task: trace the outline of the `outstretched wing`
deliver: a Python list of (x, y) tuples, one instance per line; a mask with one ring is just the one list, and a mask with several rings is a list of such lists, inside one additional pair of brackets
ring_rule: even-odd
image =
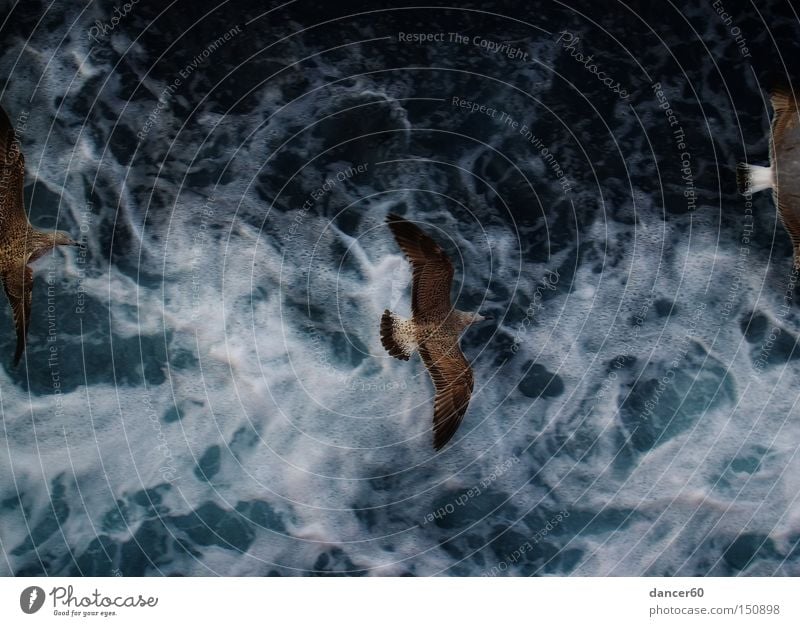
[(0, 237), (9, 230), (10, 225), (5, 223), (8, 220), (14, 221), (27, 220), (24, 210), (23, 196), (24, 176), (24, 158), (12, 124), (6, 112), (0, 106)]
[(453, 275), (453, 266), (446, 254), (435, 241), (414, 224), (394, 214), (389, 214), (386, 218), (398, 244), (412, 265), (413, 271), (412, 302), (412, 313), (415, 318), (422, 317), (429, 319), (444, 318), (452, 308), (450, 297)]
[(436, 391), (433, 422), (434, 440), (434, 449), (439, 450), (453, 437), (465, 414), (471, 397), (474, 381), (471, 367), (457, 344), (431, 338), (419, 347), (420, 355), (432, 379)]
[(26, 336), (30, 320), (33, 273), (31, 269), (26, 265), (17, 267), (10, 271), (5, 272), (2, 276), (5, 292), (11, 305), (17, 333), (17, 344), (13, 364), (17, 365), (25, 348)]

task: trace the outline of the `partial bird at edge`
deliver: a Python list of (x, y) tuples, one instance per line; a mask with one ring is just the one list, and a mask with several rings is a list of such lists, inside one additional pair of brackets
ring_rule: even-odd
[(800, 271), (800, 207), (796, 201), (800, 192), (800, 154), (797, 150), (800, 144), (800, 106), (790, 90), (781, 87), (772, 91), (770, 98), (773, 112), (769, 145), (770, 166), (765, 166), (743, 163), (737, 165), (737, 184), (739, 192), (743, 195), (749, 195), (771, 188), (773, 193), (773, 199), (782, 223), (792, 242), (795, 271)]
[(17, 365), (25, 349), (27, 332), (30, 323), (33, 273), (28, 264), (34, 261), (58, 245), (79, 245), (64, 231), (41, 231), (31, 225), (25, 212), (24, 203), (24, 158), (21, 151), (20, 143), (12, 123), (4, 109), (0, 106), (0, 274), (6, 295), (12, 308), (17, 337), (17, 343), (12, 365)]

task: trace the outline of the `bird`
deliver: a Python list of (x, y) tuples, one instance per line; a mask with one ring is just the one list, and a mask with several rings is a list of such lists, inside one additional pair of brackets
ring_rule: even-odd
[(771, 188), (780, 219), (789, 235), (793, 245), (794, 271), (800, 271), (800, 124), (798, 102), (788, 90), (780, 88), (773, 91), (770, 96), (773, 113), (770, 142), (770, 167), (740, 163), (737, 167), (737, 181), (739, 193), (749, 195)]
[(412, 266), (412, 318), (405, 319), (387, 309), (381, 314), (380, 337), (382, 344), (391, 357), (408, 361), (414, 352), (418, 352), (432, 380), (435, 390), (433, 425), (433, 446), (438, 452), (448, 443), (460, 425), (467, 410), (474, 384), (473, 372), (459, 345), (461, 333), (471, 325), (492, 318), (476, 312), (466, 312), (454, 308), (450, 295), (454, 271), (452, 262), (442, 248), (428, 235), (412, 222), (394, 214), (389, 214), (386, 219), (397, 243)]
[(79, 245), (64, 231), (44, 231), (34, 228), (29, 222), (24, 206), (24, 158), (16, 132), (5, 110), (0, 106), (0, 278), (12, 309), (17, 338), (16, 349), (12, 365), (17, 365), (25, 349), (27, 331), (31, 315), (33, 273), (28, 264), (34, 261), (58, 245)]

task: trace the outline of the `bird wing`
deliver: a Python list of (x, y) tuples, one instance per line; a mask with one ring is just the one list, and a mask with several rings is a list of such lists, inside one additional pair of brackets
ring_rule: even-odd
[(7, 225), (2, 223), (8, 220), (28, 220), (24, 210), (23, 194), (24, 178), (24, 159), (12, 124), (6, 112), (0, 106), (0, 238), (3, 233), (8, 231)]
[(412, 313), (414, 317), (443, 318), (449, 313), (452, 307), (450, 297), (453, 275), (453, 266), (447, 255), (437, 243), (414, 224), (396, 215), (389, 214), (386, 218), (398, 244), (412, 265), (413, 271), (412, 302)]
[(32, 287), (33, 277), (32, 270), (25, 264), (24, 266), (16, 266), (13, 270), (3, 273), (2, 279), (6, 294), (11, 305), (17, 333), (17, 344), (13, 364), (17, 365), (25, 348), (26, 336), (30, 320)]
[(786, 130), (797, 125), (798, 111), (798, 106), (790, 91), (782, 89), (777, 89), (771, 93), (770, 98), (774, 114), (772, 125), (772, 141), (780, 140)]
[(450, 440), (458, 428), (467, 410), (474, 384), (473, 374), (470, 366), (457, 344), (435, 339), (429, 339), (419, 346), (420, 355), (431, 377), (436, 391), (434, 407), (433, 428), (435, 449), (439, 450)]

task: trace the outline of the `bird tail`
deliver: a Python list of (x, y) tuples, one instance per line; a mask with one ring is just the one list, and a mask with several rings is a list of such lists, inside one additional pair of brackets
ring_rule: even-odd
[(396, 315), (387, 309), (384, 312), (381, 319), (380, 334), (381, 342), (383, 346), (391, 356), (403, 360), (408, 360), (413, 353), (415, 348), (415, 344), (413, 336), (407, 329), (411, 322)]
[(748, 195), (773, 187), (773, 174), (772, 167), (767, 167), (740, 163), (737, 167), (737, 184), (739, 192), (743, 195)]

